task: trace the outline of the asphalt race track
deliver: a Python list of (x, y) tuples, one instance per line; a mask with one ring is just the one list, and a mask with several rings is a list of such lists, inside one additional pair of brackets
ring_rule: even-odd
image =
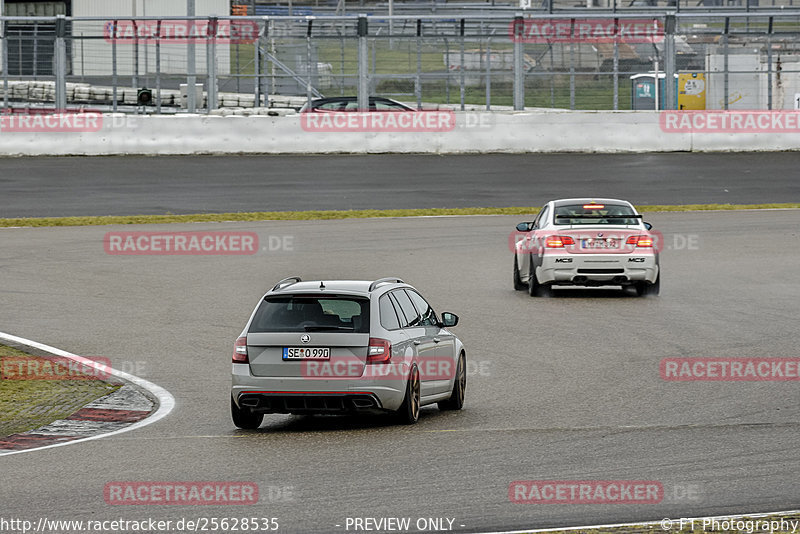
[[(242, 230), (258, 232), (262, 244), (272, 236), (291, 236), (291, 250), (265, 250), (253, 256), (109, 256), (103, 250), (104, 232), (131, 226), (0, 229), (2, 286), (1, 329), (82, 355), (107, 355), (115, 368), (132, 371), (172, 392), (178, 404), (170, 416), (145, 428), (106, 439), (0, 458), (0, 516), (32, 519), (170, 519), (209, 517), (277, 517), (283, 532), (343, 532), (346, 517), (450, 517), (461, 532), (617, 522), (798, 508), (800, 461), (796, 453), (800, 419), (800, 393), (795, 382), (666, 382), (659, 377), (659, 361), (669, 356), (797, 357), (798, 282), (800, 210), (649, 214), (646, 219), (665, 235), (662, 297), (642, 299), (614, 290), (560, 290), (551, 298), (536, 299), (512, 290), (508, 235), (520, 218), (499, 216), (209, 224), (136, 227), (149, 230)], [(391, 426), (384, 419), (268, 416), (260, 431), (236, 431), (228, 414), (231, 345), (261, 294), (279, 278), (288, 277), (373, 279), (396, 274), (418, 287), (438, 311), (454, 311), (462, 318), (455, 330), (465, 343), (470, 364), (465, 410), (456, 414), (425, 408), (416, 427)], [(103, 501), (104, 484), (115, 481), (251, 481), (259, 484), (262, 500), (255, 506), (110, 506)], [(661, 504), (555, 505), (513, 504), (508, 499), (509, 482), (520, 480), (650, 480), (662, 482), (666, 496)], [(789, 191), (760, 185), (770, 200), (798, 201)], [(70, 172), (108, 160), (79, 160)], [(41, 205), (40, 216), (60, 211), (49, 201)], [(582, 191), (564, 187), (556, 196), (578, 195)], [(677, 199), (653, 194), (649, 201), (663, 203)]]
[(444, 156), (414, 155), (326, 156), (141, 157), (55, 158), (0, 158), (0, 217), (19, 217), (207, 213), (248, 211), (539, 206), (551, 199), (567, 195), (624, 197), (635, 204), (742, 203), (784, 202), (800, 198), (800, 184), (797, 180), (800, 154), (786, 153), (635, 154), (617, 155), (587, 154), (551, 154)]

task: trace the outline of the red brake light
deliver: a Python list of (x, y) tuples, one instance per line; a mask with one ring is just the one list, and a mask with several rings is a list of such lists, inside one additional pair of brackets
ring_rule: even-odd
[(575, 245), (574, 239), (570, 236), (548, 236), (545, 241), (546, 247), (551, 248), (561, 248), (568, 245)]
[(634, 236), (628, 236), (626, 243), (630, 245), (630, 244), (635, 245), (638, 247), (653, 247), (653, 240), (651, 236), (644, 235)]
[(594, 209), (603, 209), (605, 206), (602, 204), (585, 204), (584, 206), (583, 204), (583, 209), (587, 210)]
[(379, 338), (369, 338), (369, 343), (366, 364), (382, 364), (389, 363), (391, 359), (391, 344), (388, 340)]
[(232, 359), (232, 363), (249, 363), (249, 360), (247, 350), (247, 341), (246, 336), (242, 336), (235, 341), (233, 354)]

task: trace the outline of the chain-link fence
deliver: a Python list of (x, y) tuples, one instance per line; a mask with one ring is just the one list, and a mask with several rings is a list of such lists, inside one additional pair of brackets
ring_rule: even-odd
[(800, 104), (800, 11), (784, 9), (780, 11), (736, 12), (600, 12), (437, 15), (385, 15), (141, 18), (4, 17), (2, 29), (2, 108), (90, 107), (106, 110), (169, 113), (200, 110), (213, 113), (268, 112), (277, 108), (296, 108), (317, 97), (358, 96), (359, 109), (367, 109), (369, 95), (396, 99), (419, 109), (505, 109), (542, 108), (575, 109), (796, 109)]

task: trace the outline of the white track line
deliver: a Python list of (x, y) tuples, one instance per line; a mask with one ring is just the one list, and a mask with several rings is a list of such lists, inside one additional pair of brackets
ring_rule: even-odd
[(87, 441), (103, 438), (137, 429), (154, 423), (166, 416), (172, 411), (175, 405), (175, 399), (168, 391), (157, 385), (136, 376), (108, 367), (101, 363), (56, 348), (23, 338), (0, 332), (0, 341), (4, 340), (34, 348), (59, 356), (66, 357), (82, 364), (110, 374), (134, 384), (148, 391), (158, 399), (159, 406), (156, 412), (144, 419), (119, 430), (79, 439), (30, 449), (0, 453), (0, 456), (4, 456), (64, 446)]
[(704, 520), (715, 520), (719, 521), (724, 520), (750, 518), (757, 519), (775, 515), (796, 515), (800, 514), (800, 510), (791, 510), (789, 511), (778, 511), (774, 512), (715, 516), (706, 516), (687, 518), (666, 518), (662, 520), (653, 521), (595, 525), (541, 529), (531, 529), (511, 531), (500, 531), (484, 532), (479, 534), (524, 534), (545, 533), (565, 531), (572, 531), (589, 529), (612, 528), (642, 526), (659, 526), (667, 534), (671, 529), (664, 529), (660, 526), (666, 521), (671, 521), (671, 526), (679, 527), (682, 520), (684, 525), (688, 525), (692, 521), (701, 522)]

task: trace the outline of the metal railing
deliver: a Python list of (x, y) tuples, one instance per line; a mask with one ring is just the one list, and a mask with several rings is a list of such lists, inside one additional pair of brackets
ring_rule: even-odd
[(557, 108), (562, 109), (792, 109), (800, 104), (800, 10), (789, 8), (778, 10), (724, 11), (676, 10), (585, 10), (553, 13), (525, 11), (451, 15), (365, 15), (226, 17), (121, 17), (114, 19), (64, 17), (1, 17), (2, 108), (88, 106), (116, 111), (170, 113), (187, 112), (264, 112), (277, 107), (298, 107), (318, 96), (356, 95), (361, 109), (366, 109), (369, 95), (389, 96), (420, 108), (487, 109)]

